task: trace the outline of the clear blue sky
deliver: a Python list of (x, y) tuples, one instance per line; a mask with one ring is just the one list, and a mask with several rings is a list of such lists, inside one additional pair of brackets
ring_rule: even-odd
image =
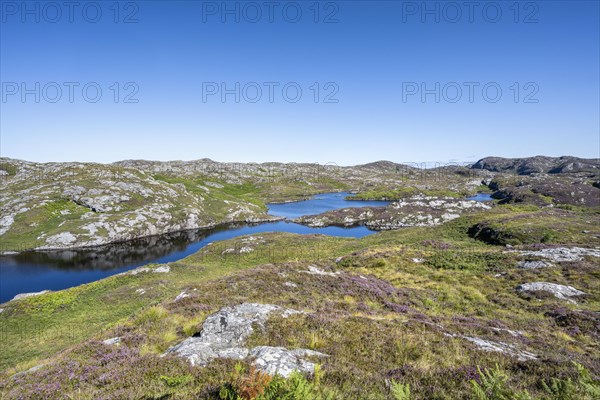
[[(46, 2), (28, 2), (24, 11), (21, 2), (2, 1), (0, 55), (2, 90), (0, 155), (36, 161), (90, 161), (109, 162), (124, 159), (188, 160), (206, 157), (221, 161), (283, 161), (355, 164), (384, 159), (400, 162), (469, 161), (489, 155), (512, 157), (538, 155), (600, 157), (599, 80), (599, 1), (540, 1), (534, 2), (482, 1), (472, 10), (457, 1), (461, 15), (447, 2), (428, 2), (429, 15), (420, 2), (375, 1), (299, 2), (280, 1), (271, 11), (263, 2), (226, 2), (229, 10), (239, 7), (239, 22), (222, 8), (222, 2), (178, 1), (121, 2), (117, 15), (112, 2), (82, 2), (72, 11), (60, 1), (48, 6)], [(235, 103), (235, 94), (212, 94), (223, 82), (231, 91), (240, 82), (240, 101)], [(136, 103), (124, 102), (137, 87)], [(302, 88), (302, 98), (293, 103), (296, 87)], [(421, 98), (422, 82), (432, 92)], [(102, 89), (102, 97), (94, 103), (96, 87)], [(274, 82), (272, 103), (267, 82)], [(502, 97), (494, 103), (497, 88), (502, 89)], [(261, 87), (262, 96), (258, 98), (255, 82)], [(320, 89), (315, 103), (315, 81)], [(87, 99), (81, 91), (88, 83)], [(74, 89), (71, 103), (68, 84)], [(471, 102), (468, 84), (474, 89)], [(286, 96), (281, 91), (290, 82)], [(436, 82), (440, 99), (436, 103)], [(63, 95), (57, 100), (57, 86)]]

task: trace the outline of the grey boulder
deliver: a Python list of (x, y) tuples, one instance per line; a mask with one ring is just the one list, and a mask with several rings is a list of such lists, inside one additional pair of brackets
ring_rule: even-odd
[(545, 261), (522, 261), (517, 264), (518, 269), (519, 268), (524, 269), (537, 269), (549, 267), (553, 266), (553, 264), (549, 262)]
[(188, 359), (192, 365), (198, 365), (203, 366), (215, 358), (244, 359), (250, 357), (258, 369), (271, 375), (279, 374), (287, 378), (294, 370), (309, 373), (314, 371), (315, 364), (303, 358), (308, 357), (323, 357), (328, 356), (312, 350), (302, 349), (288, 350), (282, 347), (259, 346), (250, 350), (244, 346), (244, 342), (252, 334), (255, 325), (261, 327), (271, 313), (277, 313), (284, 317), (301, 312), (268, 304), (245, 303), (231, 307), (226, 307), (209, 316), (204, 323), (201, 331), (198, 335), (189, 338), (168, 350), (165, 354), (174, 354)]
[(531, 283), (525, 283), (517, 286), (516, 290), (520, 292), (527, 292), (542, 291), (550, 293), (561, 300), (565, 300), (569, 302), (576, 303), (571, 297), (573, 297), (585, 295), (585, 292), (578, 290), (571, 286), (567, 286), (563, 285), (545, 282), (533, 282)]

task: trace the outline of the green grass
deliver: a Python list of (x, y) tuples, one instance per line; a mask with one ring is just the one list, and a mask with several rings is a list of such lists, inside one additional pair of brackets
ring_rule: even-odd
[[(2, 248), (7, 250), (32, 248), (45, 243), (37, 238), (43, 233), (49, 236), (67, 231), (75, 232), (77, 229), (79, 218), (90, 210), (69, 200), (63, 199), (55, 199), (45, 204), (34, 208), (29, 213), (18, 214), (13, 225), (6, 234), (2, 235)], [(61, 214), (61, 212), (68, 212), (68, 214)]]
[(8, 176), (15, 176), (18, 170), (16, 166), (10, 163), (6, 162), (1, 162), (0, 165), (0, 170), (3, 170), (7, 172), (8, 174)]
[(599, 245), (598, 238), (600, 231), (596, 222), (600, 219), (600, 211), (588, 208), (580, 210), (567, 210), (556, 208), (540, 208), (528, 205), (522, 206), (506, 206), (496, 207), (495, 211), (468, 219), (473, 222), (471, 235), (489, 243), (505, 245), (514, 245), (544, 243), (550, 244), (555, 243), (595, 246)]
[[(231, 184), (221, 181), (217, 181), (213, 179), (207, 180), (204, 177), (200, 176), (194, 178), (190, 177), (175, 177), (168, 175), (155, 174), (152, 178), (172, 184), (182, 184), (191, 193), (204, 197), (207, 202), (207, 207), (206, 212), (218, 218), (222, 217), (226, 212), (227, 205), (222, 201), (225, 200), (235, 202), (242, 200), (255, 205), (266, 211), (266, 206), (260, 196), (259, 191), (254, 184), (247, 182), (239, 185)], [(212, 182), (224, 186), (221, 188), (208, 186), (210, 194), (198, 186), (204, 186), (206, 182)]]

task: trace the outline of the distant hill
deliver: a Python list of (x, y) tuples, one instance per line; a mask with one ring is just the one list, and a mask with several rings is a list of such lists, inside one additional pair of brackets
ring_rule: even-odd
[(532, 157), (518, 158), (487, 157), (479, 160), (470, 168), (475, 169), (482, 169), (494, 172), (511, 172), (520, 175), (530, 175), (536, 173), (548, 173), (552, 174), (563, 173), (588, 172), (598, 173), (600, 170), (600, 159), (586, 159), (569, 156), (556, 157), (538, 156)]

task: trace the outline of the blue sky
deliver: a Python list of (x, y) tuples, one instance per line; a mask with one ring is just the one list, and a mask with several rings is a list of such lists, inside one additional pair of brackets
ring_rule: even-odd
[(399, 162), (472, 161), (488, 155), (515, 157), (534, 155), (600, 157), (599, 14), (599, 1), (480, 2), (472, 11), (461, 2), (420, 2), (389, 1), (285, 2), (270, 6), (263, 2), (224, 2), (180, 1), (155, 1), (119, 2), (118, 14), (113, 2), (83, 2), (71, 11), (60, 2), (27, 2), (25, 11), (21, 2), (1, 1), (0, 69), (2, 85), (0, 155), (36, 161), (86, 161), (109, 162), (125, 159), (188, 160), (206, 157), (221, 161), (275, 161), (356, 164), (383, 159)]

